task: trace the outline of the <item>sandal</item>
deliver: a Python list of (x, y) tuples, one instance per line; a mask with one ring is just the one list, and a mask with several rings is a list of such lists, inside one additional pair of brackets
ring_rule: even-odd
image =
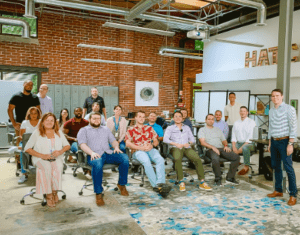
[(52, 195), (53, 193), (54, 202), (57, 203), (58, 203), (59, 199), (57, 193), (57, 191), (53, 190)]
[(46, 197), (48, 207), (52, 208), (56, 206), (55, 205), (53, 198), (53, 194), (47, 194)]

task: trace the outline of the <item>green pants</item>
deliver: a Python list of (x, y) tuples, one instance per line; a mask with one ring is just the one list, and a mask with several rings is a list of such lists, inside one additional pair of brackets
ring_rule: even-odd
[[(250, 162), (251, 152), (254, 151), (255, 147), (253, 143), (249, 143), (251, 144), (244, 145), (242, 149), (243, 152), (244, 162), (245, 165), (250, 166)], [(241, 148), (241, 146), (245, 143), (241, 142), (236, 142), (236, 147), (237, 149)]]
[(175, 169), (177, 174), (177, 178), (179, 181), (183, 179), (182, 159), (183, 159), (184, 156), (194, 163), (194, 164), (196, 168), (196, 172), (198, 176), (199, 181), (200, 180), (204, 179), (204, 171), (201, 159), (200, 158), (196, 152), (191, 148), (185, 148), (179, 149), (175, 147), (172, 147), (170, 151), (174, 159), (175, 163)]

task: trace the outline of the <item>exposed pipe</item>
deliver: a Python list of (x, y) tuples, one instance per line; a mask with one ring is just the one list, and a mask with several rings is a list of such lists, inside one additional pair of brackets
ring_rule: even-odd
[[(186, 54), (190, 55), (192, 54), (194, 55), (199, 55), (199, 50), (190, 49), (182, 48), (183, 47), (179, 48), (175, 47), (163, 46), (164, 47), (160, 47), (159, 52), (159, 54), (170, 53), (178, 54), (182, 55)], [(198, 57), (200, 56), (196, 56)]]
[(131, 21), (135, 18), (136, 18), (141, 14), (145, 12), (153, 6), (163, 1), (161, 0), (142, 0), (132, 8), (130, 9), (129, 14), (125, 17), (127, 21)]
[(19, 19), (9, 18), (0, 17), (0, 24), (8, 25), (21, 26), (23, 28), (22, 31), (22, 37), (25, 38), (30, 38), (30, 28), (29, 23), (24, 20)]
[(257, 9), (257, 26), (265, 26), (266, 24), (267, 9), (266, 4), (262, 1), (259, 2), (251, 0), (222, 0), (222, 1), (239, 5), (253, 8)]
[(25, 12), (24, 17), (29, 18), (34, 18), (34, 19), (36, 18), (35, 13), (35, 5), (34, 0), (27, 0), (25, 3)]

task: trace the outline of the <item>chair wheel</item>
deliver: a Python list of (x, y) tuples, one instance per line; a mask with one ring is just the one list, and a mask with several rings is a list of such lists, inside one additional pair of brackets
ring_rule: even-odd
[(64, 195), (63, 194), (62, 199), (66, 199), (66, 195)]
[(190, 182), (194, 182), (194, 179), (191, 179)]
[(24, 199), (23, 201), (22, 199), (20, 202), (21, 205), (24, 205), (25, 203)]
[(77, 177), (77, 174), (75, 173), (72, 174), (74, 175), (72, 176)]
[(82, 194), (83, 196), (83, 192), (82, 192), (77, 193), (81, 196)]
[(63, 174), (65, 174), (65, 171), (63, 171)]
[(19, 175), (19, 173), (16, 173), (17, 178)]
[(144, 184), (141, 184), (138, 186), (143, 187)]
[(134, 179), (134, 176), (132, 174), (131, 178)]
[(107, 186), (107, 183), (103, 183), (103, 186)]
[(73, 172), (75, 168), (73, 166), (72, 168)]
[(41, 204), (42, 206), (46, 206), (47, 204), (48, 203), (43, 201)]
[(171, 174), (167, 174), (168, 178), (170, 175)]
[(7, 163), (10, 163), (10, 160), (7, 160)]
[(118, 187), (116, 187), (115, 186), (114, 191), (118, 191)]
[(180, 183), (177, 181), (175, 181), (175, 185), (178, 185)]
[(249, 175), (249, 178), (252, 179), (252, 175)]

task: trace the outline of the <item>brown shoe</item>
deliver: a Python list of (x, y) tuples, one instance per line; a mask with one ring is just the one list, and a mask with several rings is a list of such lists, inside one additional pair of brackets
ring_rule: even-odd
[(272, 192), (274, 193), (268, 194), (267, 195), (267, 196), (272, 198), (277, 197), (282, 197), (283, 195), (284, 194), (276, 191)]
[(249, 171), (249, 167), (247, 170), (244, 168), (238, 172), (238, 175), (244, 175)]
[(125, 184), (124, 186), (117, 184), (118, 187), (120, 191), (122, 196), (129, 196), (129, 194), (127, 190)]
[(296, 204), (297, 200), (297, 198), (292, 196), (290, 196), (290, 198), (288, 202), (289, 207), (290, 206), (294, 206)]
[(97, 206), (104, 206), (105, 204), (103, 198), (103, 194), (99, 194), (97, 195), (96, 193), (96, 202)]

